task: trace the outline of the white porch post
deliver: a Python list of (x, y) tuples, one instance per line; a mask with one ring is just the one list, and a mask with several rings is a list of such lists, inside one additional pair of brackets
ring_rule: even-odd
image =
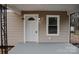
[(26, 42), (25, 35), (25, 16), (24, 19), (24, 44)]

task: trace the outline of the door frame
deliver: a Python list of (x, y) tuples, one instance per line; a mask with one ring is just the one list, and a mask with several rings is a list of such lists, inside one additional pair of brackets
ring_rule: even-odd
[(25, 33), (26, 33), (25, 27), (26, 29), (26, 24), (25, 19), (26, 21), (26, 16), (37, 16), (38, 17), (37, 22), (38, 28), (37, 26), (38, 30), (37, 40), (36, 43), (40, 42), (39, 41), (39, 14), (24, 14), (24, 43), (28, 42), (27, 41), (25, 35), (26, 37)]

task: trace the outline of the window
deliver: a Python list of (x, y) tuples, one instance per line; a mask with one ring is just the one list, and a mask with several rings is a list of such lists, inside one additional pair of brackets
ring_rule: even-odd
[(27, 20), (31, 21), (36, 20), (32, 17), (31, 17)]
[(47, 15), (46, 18), (46, 27), (47, 35), (59, 35), (59, 19), (60, 19), (59, 15)]

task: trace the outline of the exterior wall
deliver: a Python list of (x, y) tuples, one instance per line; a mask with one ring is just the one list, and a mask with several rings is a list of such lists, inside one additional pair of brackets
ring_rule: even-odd
[[(69, 27), (69, 19), (67, 18), (69, 18), (66, 11), (24, 11), (23, 10), (22, 15), (27, 14), (39, 14), (40, 19), (39, 28), (39, 41), (42, 42), (69, 42), (69, 30), (70, 32)], [(46, 35), (46, 15), (60, 15), (60, 31), (59, 36), (50, 36), (50, 37)], [(52, 39), (49, 39), (50, 38)]]
[[(40, 37), (40, 42), (68, 42), (69, 40), (69, 28), (68, 24), (69, 26), (69, 21), (67, 17), (69, 16), (65, 15), (61, 15), (60, 18), (60, 23), (59, 36), (47, 36), (46, 33), (46, 20), (41, 19), (40, 26), (40, 36), (39, 39)], [(44, 19), (45, 19), (45, 18), (44, 17)], [(49, 40), (49, 38), (50, 38), (50, 39)]]
[(23, 20), (22, 20), (20, 15), (19, 15), (14, 12), (8, 12), (7, 15), (7, 20), (8, 24), (7, 22), (7, 27), (8, 31), (7, 29), (8, 33), (8, 44), (10, 45), (14, 45), (20, 42), (23, 42)]
[[(66, 11), (26, 11), (28, 12), (24, 11), (23, 10), (22, 15), (27, 14), (39, 14), (40, 19), (39, 28), (39, 42), (69, 42), (69, 30), (70, 32), (69, 27), (69, 21), (68, 16)], [(8, 24), (8, 39), (9, 45), (14, 45), (20, 42), (23, 42), (23, 35), (24, 37), (23, 33), (23, 29), (24, 31), (23, 26), (23, 20), (19, 17), (22, 17), (14, 12), (8, 12), (7, 16), (8, 22), (7, 26)], [(50, 37), (46, 35), (46, 15), (60, 15), (60, 32), (59, 36), (52, 36)], [(49, 39), (50, 38), (52, 39)]]

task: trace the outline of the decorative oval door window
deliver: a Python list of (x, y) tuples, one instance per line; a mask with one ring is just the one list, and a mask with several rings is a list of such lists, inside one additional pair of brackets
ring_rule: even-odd
[(36, 20), (32, 17), (31, 17), (27, 20), (32, 21)]

